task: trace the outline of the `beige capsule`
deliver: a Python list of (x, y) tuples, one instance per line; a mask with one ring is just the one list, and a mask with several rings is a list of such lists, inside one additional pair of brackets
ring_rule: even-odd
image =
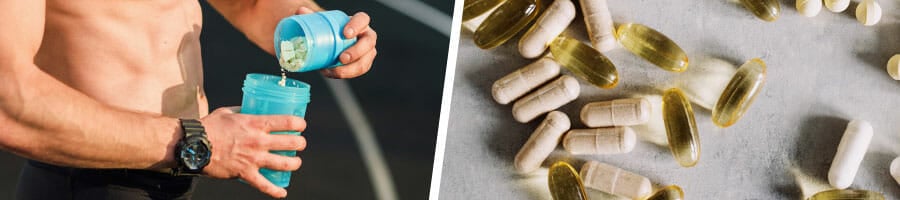
[(549, 83), (535, 91), (516, 101), (512, 109), (514, 119), (520, 122), (525, 123), (532, 120), (540, 115), (556, 109), (576, 99), (580, 92), (580, 86), (575, 78), (567, 75), (564, 75), (559, 78)]
[(618, 44), (616, 43), (614, 22), (608, 7), (607, 0), (580, 0), (580, 3), (582, 12), (590, 40), (595, 49), (601, 52), (605, 52), (615, 48)]
[(634, 131), (628, 127), (609, 127), (605, 128), (585, 129), (574, 129), (569, 131), (564, 137), (562, 141), (564, 149), (572, 154), (614, 154), (627, 153), (633, 150), (637, 140)]
[(581, 169), (580, 173), (585, 186), (611, 194), (618, 195), (634, 199), (650, 194), (652, 186), (649, 180), (645, 177), (613, 166), (594, 161), (591, 161), (584, 164)]
[(544, 57), (509, 74), (494, 82), (492, 89), (492, 95), (495, 101), (504, 105), (524, 95), (535, 88), (559, 75), (560, 71), (560, 66), (550, 58)]
[(523, 35), (518, 44), (518, 48), (521, 55), (526, 58), (536, 58), (545, 52), (550, 42), (564, 31), (574, 19), (575, 15), (575, 5), (569, 0), (557, 0), (549, 6), (530, 29)]
[(556, 147), (560, 138), (570, 127), (571, 123), (569, 118), (563, 113), (559, 111), (552, 111), (547, 116), (535, 130), (517, 154), (514, 161), (514, 165), (518, 173), (524, 174), (532, 172), (538, 169), (542, 163)]
[(627, 99), (619, 99), (608, 101), (595, 102), (587, 104), (582, 108), (580, 116), (584, 124), (589, 127), (627, 126), (643, 124), (649, 120), (651, 110), (649, 101), (643, 98), (629, 98)]

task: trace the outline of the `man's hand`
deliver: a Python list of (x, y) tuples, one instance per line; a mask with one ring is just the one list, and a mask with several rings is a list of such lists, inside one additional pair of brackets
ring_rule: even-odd
[(269, 153), (270, 150), (293, 150), (302, 151), (306, 146), (306, 140), (303, 136), (283, 135), (270, 135), (269, 132), (276, 131), (303, 131), (306, 127), (305, 121), (300, 117), (284, 115), (278, 116), (262, 116), (239, 114), (239, 107), (219, 108), (201, 120), (204, 125), (212, 147), (212, 156), (209, 165), (204, 168), (204, 173), (210, 177), (224, 179), (238, 178), (242, 179), (252, 186), (269, 195), (276, 198), (286, 197), (287, 193), (285, 189), (274, 185), (259, 173), (259, 168), (265, 168), (283, 171), (293, 171), (299, 169), (302, 160), (298, 157), (289, 157)]
[[(339, 61), (345, 65), (334, 68), (321, 70), (322, 74), (327, 77), (340, 79), (357, 77), (369, 71), (377, 53), (376, 47), (377, 34), (369, 25), (370, 19), (369, 15), (364, 12), (358, 12), (352, 16), (344, 28), (342, 33), (345, 38), (357, 38), (357, 42), (352, 46), (345, 50), (339, 57)], [(296, 14), (304, 14), (313, 13), (313, 10), (305, 7), (301, 7)]]

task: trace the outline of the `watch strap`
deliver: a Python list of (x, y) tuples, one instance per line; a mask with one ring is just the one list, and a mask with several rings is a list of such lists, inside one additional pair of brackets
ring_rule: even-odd
[(200, 170), (191, 170), (187, 168), (181, 159), (179, 155), (181, 151), (187, 144), (185, 143), (188, 138), (198, 136), (206, 137), (205, 129), (201, 123), (201, 122), (195, 119), (179, 119), (181, 125), (182, 131), (184, 135), (177, 145), (176, 158), (177, 167), (172, 168), (171, 173), (174, 176), (193, 176), (200, 175), (202, 171), (202, 167)]

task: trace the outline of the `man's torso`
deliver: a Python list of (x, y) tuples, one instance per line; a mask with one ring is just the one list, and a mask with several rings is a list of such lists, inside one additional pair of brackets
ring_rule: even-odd
[(202, 65), (199, 38), (202, 22), (201, 10), (198, 1), (168, 0), (150, 1), (48, 0), (47, 5), (46, 24), (42, 44), (35, 61), (40, 68), (71, 87), (105, 104), (121, 108), (143, 112), (156, 113), (179, 118), (199, 118), (209, 113), (202, 87)]

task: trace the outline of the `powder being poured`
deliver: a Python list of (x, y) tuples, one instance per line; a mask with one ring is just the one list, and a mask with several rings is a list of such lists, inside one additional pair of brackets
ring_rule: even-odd
[(282, 68), (281, 71), (281, 79), (278, 83), (279, 86), (285, 87), (286, 83), (286, 72), (284, 68)]
[(280, 56), (279, 63), (283, 69), (294, 72), (299, 71), (303, 66), (305, 62), (307, 55), (307, 47), (305, 37), (300, 36), (289, 39), (289, 40), (281, 41), (280, 46)]

